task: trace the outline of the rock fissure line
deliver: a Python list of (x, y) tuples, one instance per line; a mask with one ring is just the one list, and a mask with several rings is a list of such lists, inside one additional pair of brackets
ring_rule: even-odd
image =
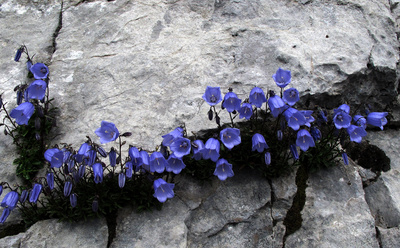
[(107, 248), (109, 248), (111, 245), (116, 235), (117, 217), (117, 212), (115, 211), (106, 216), (107, 225), (108, 229), (108, 237)]
[(53, 34), (52, 40), (52, 44), (51, 59), (57, 48), (57, 45), (56, 40), (59, 34), (61, 29), (62, 29), (62, 24), (63, 10), (64, 12), (63, 6), (64, 2), (62, 0), (61, 4), (59, 16), (58, 23), (58, 25), (55, 30)]
[(381, 235), (379, 230), (377, 226), (375, 227), (376, 233), (376, 238), (378, 242), (379, 246), (379, 248), (383, 248), (382, 243)]

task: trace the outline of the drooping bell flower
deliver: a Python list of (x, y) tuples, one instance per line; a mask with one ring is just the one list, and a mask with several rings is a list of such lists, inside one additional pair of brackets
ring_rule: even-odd
[(75, 208), (77, 205), (77, 195), (74, 193), (73, 192), (70, 196), (70, 204), (72, 208)]
[(95, 163), (94, 165), (93, 163), (92, 169), (93, 167), (94, 178), (94, 182), (97, 184), (102, 182), (103, 180), (103, 168), (101, 164), (102, 163)]
[(111, 167), (115, 167), (116, 163), (116, 158), (117, 160), (116, 155), (117, 155), (115, 150), (114, 147), (112, 147), (109, 153), (109, 157), (110, 165)]
[(11, 110), (10, 115), (11, 117), (15, 119), (16, 123), (19, 125), (27, 125), (29, 120), (33, 114), (35, 109), (33, 104), (29, 102), (24, 102), (17, 106), (15, 109)]
[(297, 134), (296, 145), (299, 146), (302, 151), (306, 151), (310, 148), (308, 147), (314, 147), (315, 145), (314, 139), (313, 139), (311, 135), (307, 130), (303, 129), (300, 129)]
[(241, 101), (234, 92), (228, 92), (224, 97), (224, 102), (223, 100), (222, 107), (225, 108), (230, 113), (231, 113), (236, 110), (237, 112), (240, 108)]
[(52, 189), (53, 191), (54, 185), (54, 174), (52, 172), (48, 172), (46, 175), (46, 177), (47, 183), (51, 191)]
[(293, 88), (289, 88), (283, 92), (283, 96), (282, 98), (288, 105), (292, 106), (300, 99), (299, 97), (299, 93), (297, 89)]
[(281, 114), (284, 111), (287, 106), (279, 96), (275, 95), (272, 95), (268, 100), (268, 105), (271, 111), (271, 113), (276, 119), (280, 113)]
[(21, 193), (19, 200), (21, 203), (24, 203), (26, 200), (28, 196), (28, 190), (23, 190)]
[(119, 136), (119, 132), (114, 123), (105, 121), (102, 121), (101, 123), (101, 127), (95, 130), (96, 135), (100, 137), (100, 142), (103, 144), (113, 141), (115, 141)]
[(220, 87), (215, 87), (207, 86), (206, 90), (203, 96), (202, 97), (210, 106), (214, 106), (220, 102), (222, 101), (222, 96), (221, 92)]
[(266, 142), (264, 136), (258, 133), (257, 133), (252, 136), (252, 151), (258, 150), (257, 151), (260, 153), (264, 151), (264, 149), (268, 149), (269, 147)]
[(283, 113), (287, 121), (289, 127), (291, 127), (294, 131), (299, 130), (300, 126), (304, 125), (307, 123), (306, 119), (302, 113), (297, 110), (293, 108), (289, 108)]
[(340, 112), (346, 112), (344, 113), (349, 114), (350, 112), (350, 108), (347, 104), (343, 104), (336, 109), (334, 109), (334, 115), (335, 115)]
[(204, 145), (203, 141), (199, 140), (195, 140), (192, 144), (193, 150), (193, 158), (196, 160), (201, 160), (203, 157), (202, 151), (204, 147)]
[(86, 166), (85, 165), (81, 165), (79, 168), (78, 173), (79, 178), (80, 178), (84, 177), (86, 170)]
[(41, 80), (36, 80), (30, 84), (26, 90), (27, 98), (25, 99), (33, 99), (42, 100), (45, 96), (47, 85), (47, 84), (45, 81)]
[(153, 184), (153, 187), (155, 192), (153, 195), (158, 201), (163, 203), (164, 202), (169, 198), (173, 198), (174, 197), (174, 193), (173, 190), (175, 185), (170, 183), (165, 182), (163, 179), (159, 178), (160, 179), (155, 180)]
[(182, 160), (182, 158), (181, 157), (177, 157), (174, 152), (173, 154), (170, 155), (167, 161), (168, 162), (166, 166), (166, 171), (168, 172), (172, 172), (175, 174), (179, 174), (186, 166)]
[(125, 185), (126, 178), (125, 174), (121, 172), (120, 174), (119, 172), (118, 180), (118, 184), (120, 188), (123, 188)]
[(26, 64), (27, 69), (29, 72), (32, 66), (33, 65), (31, 60), (28, 60)]
[(142, 150), (141, 152), (140, 150), (140, 154), (142, 159), (143, 164), (142, 164), (141, 168), (144, 169), (144, 170), (149, 172), (150, 170), (150, 161), (149, 163), (150, 158), (149, 154), (146, 151)]
[(103, 149), (105, 148), (99, 147), (97, 147), (97, 150), (100, 155), (104, 158), (108, 157), (107, 156), (107, 152)]
[(163, 155), (159, 152), (153, 152), (150, 157), (150, 171), (153, 172), (161, 173), (164, 172), (167, 162)]
[(0, 205), (1, 206), (5, 208), (7, 208), (11, 210), (15, 208), (17, 203), (19, 199), (19, 195), (18, 193), (14, 191), (9, 191), (3, 199)]
[(261, 108), (262, 104), (267, 101), (263, 90), (262, 89), (258, 87), (254, 87), (251, 91), (249, 96), (249, 100), (250, 104), (256, 106), (257, 108)]
[(359, 143), (361, 143), (362, 139), (363, 136), (364, 138), (367, 134), (367, 133), (364, 128), (363, 128), (359, 126), (353, 125), (349, 125), (351, 126), (347, 128), (347, 133), (349, 134), (350, 138), (350, 140)]
[(171, 151), (173, 152), (175, 156), (181, 158), (184, 156), (189, 154), (191, 149), (191, 143), (189, 139), (182, 137), (178, 137), (174, 139), (170, 146)]
[(133, 166), (132, 161), (128, 161), (127, 163), (126, 161), (125, 167), (124, 165), (126, 175), (127, 176), (125, 177), (132, 178), (133, 172)]
[(320, 140), (322, 138), (322, 134), (320, 130), (317, 128), (313, 126), (310, 129), (310, 133), (314, 140), (315, 141)]
[(252, 106), (250, 103), (243, 103), (241, 107), (238, 111), (239, 113), (239, 117), (240, 119), (244, 118), (248, 120), (250, 119), (253, 113)]
[(312, 115), (313, 111), (309, 110), (300, 110), (299, 112), (304, 116), (306, 121), (305, 125), (308, 127), (312, 127), (311, 126), (310, 122), (311, 123), (315, 121), (315, 119)]
[(286, 70), (279, 68), (276, 72), (272, 77), (276, 83), (278, 87), (283, 88), (285, 88), (291, 81), (291, 72), (290, 70)]
[(345, 165), (348, 165), (349, 163), (347, 153), (343, 152), (342, 154), (342, 158)]
[(14, 59), (15, 62), (19, 62), (20, 59), (22, 54), (24, 51), (24, 46), (21, 46), (16, 52)]
[(63, 164), (64, 157), (64, 153), (60, 150), (57, 148), (52, 148), (45, 151), (44, 156), (47, 161), (50, 162), (51, 168), (60, 168)]
[(220, 155), (219, 153), (220, 151), (220, 143), (217, 139), (211, 138), (209, 139), (208, 139), (203, 150), (202, 149), (203, 158), (206, 159), (210, 159), (215, 162), (217, 161)]
[(366, 120), (367, 118), (367, 123), (374, 126), (378, 127), (382, 130), (383, 130), (383, 126), (387, 124), (387, 121), (386, 116), (389, 114), (386, 112), (372, 112), (368, 114)]
[[(129, 155), (131, 159), (132, 164), (136, 167), (139, 168), (139, 166), (143, 164), (142, 159), (139, 151), (135, 146), (134, 148), (133, 146), (129, 148)], [(136, 168), (135, 171), (137, 171)]]
[(72, 188), (72, 182), (70, 181), (66, 181), (64, 185), (63, 193), (65, 197), (68, 197), (70, 195)]
[(351, 124), (352, 117), (350, 115), (343, 111), (339, 111), (333, 118), (333, 122), (334, 122), (336, 128), (339, 129), (344, 128), (348, 128)]
[(41, 192), (43, 187), (42, 184), (36, 183), (35, 183), (32, 190), (31, 191), (29, 195), (29, 202), (34, 203), (36, 203)]
[(30, 70), (32, 73), (35, 79), (43, 79), (47, 78), (47, 77), (49, 73), (48, 67), (45, 64), (41, 63), (37, 63), (32, 66), (31, 66)]
[(265, 162), (267, 166), (271, 164), (271, 156), (270, 152), (266, 152), (265, 155), (265, 159), (264, 157), (265, 161)]
[(88, 165), (90, 166), (94, 164), (96, 160), (97, 156), (97, 151), (94, 149), (92, 149), (88, 151)]
[(293, 145), (290, 145), (290, 150), (294, 160), (298, 160), (299, 158), (299, 157), (296, 145), (295, 144), (291, 144)]
[(240, 130), (236, 128), (224, 128), (220, 133), (220, 138), (222, 142), (229, 150), (233, 148), (235, 146), (240, 144), (241, 143)]
[(162, 144), (162, 145), (166, 146), (170, 146), (171, 142), (172, 143), (174, 138), (181, 137), (183, 136), (183, 129), (180, 127), (178, 127), (174, 129), (174, 130), (167, 134), (162, 136), (163, 139)]
[(223, 159), (219, 159), (216, 164), (216, 168), (214, 172), (215, 177), (216, 176), (222, 181), (226, 180), (229, 177), (233, 177), (234, 175), (234, 173), (232, 169), (232, 164), (228, 163), (228, 161), (222, 158)]
[(366, 129), (367, 121), (365, 117), (361, 115), (355, 115), (353, 118), (353, 119), (357, 126), (359, 126), (363, 128), (364, 129)]

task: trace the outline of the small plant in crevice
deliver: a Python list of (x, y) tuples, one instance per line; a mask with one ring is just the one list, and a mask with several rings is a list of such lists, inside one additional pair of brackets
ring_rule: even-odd
[(17, 51), (14, 60), (18, 63), (23, 53), (27, 55), (27, 65), (28, 75), (26, 80), (22, 83), (14, 88), (16, 95), (16, 102), (17, 106), (9, 112), (6, 107), (7, 103), (1, 99), (1, 105), (0, 110), (3, 114), (3, 118), (0, 125), (4, 127), (4, 133), (12, 138), (15, 145), (18, 156), (14, 161), (16, 168), (16, 174), (20, 177), (27, 183), (35, 176), (39, 169), (43, 168), (44, 160), (43, 155), (46, 145), (49, 141), (49, 134), (55, 122), (55, 117), (57, 108), (52, 105), (53, 100), (49, 96), (49, 71), (47, 66), (42, 63), (37, 63), (33, 64), (32, 60), (34, 56), (30, 57), (27, 48), (24, 44)]

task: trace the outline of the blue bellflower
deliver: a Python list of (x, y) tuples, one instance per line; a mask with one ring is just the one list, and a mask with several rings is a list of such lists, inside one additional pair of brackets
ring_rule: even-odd
[(299, 111), (293, 108), (289, 108), (283, 113), (287, 121), (289, 127), (290, 127), (294, 130), (299, 130), (300, 126), (304, 125), (307, 123), (306, 119), (303, 114)]
[(30, 67), (30, 70), (34, 76), (35, 79), (43, 79), (47, 78), (47, 77), (49, 73), (48, 67), (45, 64), (41, 63), (37, 63)]
[(15, 62), (19, 62), (20, 59), (22, 54), (24, 51), (24, 46), (21, 46), (17, 51), (15, 55), (14, 60)]
[(293, 106), (298, 100), (299, 102), (299, 93), (297, 89), (293, 88), (289, 88), (283, 92), (283, 96), (282, 98), (288, 105)]
[(67, 183), (66, 181), (64, 185), (63, 192), (64, 196), (67, 197), (69, 196), (72, 190), (72, 183), (71, 181), (67, 181)]
[(118, 177), (118, 184), (120, 188), (123, 188), (125, 185), (126, 177), (124, 173), (120, 173)]
[(220, 155), (219, 153), (220, 151), (220, 143), (217, 139), (211, 138), (209, 139), (208, 139), (203, 150), (202, 149), (203, 158), (206, 159), (210, 159), (215, 162), (217, 161)]
[(234, 92), (228, 92), (225, 96), (222, 105), (223, 108), (227, 108), (225, 109), (230, 113), (236, 110), (237, 112), (240, 108), (241, 101)]
[(170, 146), (170, 145), (173, 141), (174, 138), (181, 137), (183, 136), (183, 129), (180, 127), (178, 127), (172, 131), (171, 132), (167, 134), (162, 136), (163, 139), (162, 144), (162, 145), (166, 146)]
[(313, 126), (310, 129), (310, 133), (314, 140), (315, 141), (320, 140), (322, 138), (322, 134), (320, 130), (317, 128)]
[(266, 152), (265, 155), (265, 162), (267, 166), (271, 164), (271, 156), (270, 152)]
[[(131, 159), (132, 163), (135, 167), (138, 167), (143, 163), (142, 160), (139, 150), (135, 147), (130, 147), (129, 150), (129, 155)], [(135, 171), (137, 171), (136, 168)]]
[(153, 186), (155, 191), (156, 192), (152, 195), (157, 198), (158, 201), (163, 203), (164, 202), (169, 198), (173, 198), (174, 196), (174, 191), (173, 193), (174, 185), (175, 184), (168, 183), (163, 180), (164, 179), (158, 178), (160, 179), (155, 180), (153, 184)]
[(171, 171), (175, 174), (179, 174), (186, 166), (182, 160), (182, 158), (175, 155), (175, 153), (174, 153), (170, 155), (167, 161), (168, 162), (166, 166), (166, 170), (167, 172), (171, 172)]
[(101, 163), (95, 163), (94, 165), (93, 163), (92, 169), (93, 167), (94, 178), (94, 182), (97, 184), (102, 182), (103, 180), (103, 169)]
[(214, 106), (220, 102), (222, 101), (222, 96), (221, 92), (220, 87), (215, 87), (207, 86), (206, 90), (203, 96), (202, 97), (210, 106)]
[(363, 128), (364, 129), (366, 129), (367, 121), (365, 117), (361, 115), (355, 115), (353, 118), (353, 119), (356, 124), (357, 125)]
[(141, 150), (143, 151), (140, 151), (140, 153), (142, 160), (143, 163), (141, 167), (143, 168), (141, 169), (145, 169), (144, 170), (149, 172), (150, 170), (150, 164), (149, 162), (150, 158), (149, 154), (145, 151)]
[(19, 199), (19, 197), (18, 193), (14, 191), (10, 191), (10, 192), (6, 194), (6, 195), (3, 199), (0, 205), (5, 208), (9, 208), (11, 210), (15, 208), (17, 203)]
[(299, 157), (296, 145), (295, 144), (291, 144), (293, 145), (290, 145), (290, 150), (292, 154), (294, 160), (298, 160), (299, 158)]
[(244, 118), (248, 120), (250, 119), (253, 113), (252, 106), (250, 103), (243, 103), (241, 107), (238, 111), (239, 113), (239, 117), (240, 119)]
[(114, 123), (109, 122), (105, 121), (102, 121), (101, 123), (101, 127), (95, 130), (96, 135), (100, 137), (100, 142), (103, 144), (116, 140), (119, 136), (119, 132)]
[(224, 128), (220, 133), (220, 138), (222, 142), (229, 150), (233, 148), (235, 146), (240, 144), (241, 143), (240, 130), (236, 128)]
[(125, 167), (124, 165), (126, 176), (126, 177), (131, 178), (132, 178), (133, 172), (133, 165), (131, 161), (127, 161), (129, 162), (126, 162)]
[(77, 205), (77, 195), (74, 193), (70, 195), (70, 204), (72, 208), (75, 208)]
[(20, 202), (23, 203), (25, 202), (28, 196), (28, 190), (23, 190), (21, 193), (21, 195), (19, 199)]
[(52, 190), (54, 189), (54, 174), (52, 172), (48, 172), (46, 175), (46, 177), (47, 183), (51, 191)]
[(19, 125), (27, 125), (29, 120), (33, 114), (35, 109), (33, 104), (29, 102), (24, 102), (17, 106), (15, 109), (11, 110), (10, 115), (11, 117), (15, 119), (16, 123)]
[(57, 148), (52, 148), (45, 151), (44, 156), (47, 161), (50, 162), (51, 168), (59, 168), (62, 166), (64, 159), (64, 153), (60, 150)]
[(81, 163), (82, 162), (84, 158), (89, 156), (89, 151), (93, 148), (87, 143), (83, 143), (80, 147), (77, 154), (75, 156), (75, 160), (77, 163)]
[(163, 155), (159, 152), (153, 152), (150, 157), (150, 172), (155, 172), (160, 173), (164, 172), (167, 162)]
[(111, 167), (115, 167), (116, 163), (117, 156), (116, 156), (117, 154), (114, 148), (115, 147), (112, 147), (109, 153), (109, 157), (110, 165)]
[(219, 159), (216, 164), (216, 168), (214, 172), (215, 177), (216, 176), (222, 181), (226, 180), (229, 177), (233, 177), (234, 175), (234, 173), (232, 169), (232, 164), (228, 163), (228, 161), (222, 158), (223, 159)]
[(343, 152), (342, 154), (342, 158), (345, 165), (348, 165), (349, 163), (347, 153)]
[(31, 83), (25, 91), (28, 97), (25, 97), (25, 99), (34, 99), (41, 100), (45, 97), (46, 87), (47, 89), (47, 84), (45, 81), (41, 80), (35, 80), (35, 81)]
[(284, 111), (286, 107), (284, 106), (287, 106), (279, 96), (275, 95), (272, 95), (268, 100), (268, 105), (271, 111), (271, 113), (276, 119), (280, 113), (281, 114)]
[(203, 157), (202, 151), (204, 147), (204, 145), (203, 141), (199, 140), (195, 140), (192, 144), (193, 150), (193, 158), (196, 160), (201, 160)]
[(363, 128), (359, 126), (353, 125), (349, 125), (351, 126), (347, 128), (347, 131), (350, 137), (350, 140), (359, 143), (361, 143), (363, 137), (367, 135), (367, 133), (364, 128)]
[(299, 146), (302, 151), (306, 151), (310, 148), (308, 147), (314, 147), (315, 145), (314, 139), (312, 137), (308, 131), (304, 129), (300, 129), (297, 134), (296, 145)]
[(280, 88), (284, 88), (290, 83), (291, 79), (291, 72), (290, 70), (286, 70), (279, 68), (273, 76), (272, 76), (278, 87), (279, 86)]
[(31, 191), (29, 195), (29, 202), (32, 203), (36, 203), (41, 192), (43, 187), (42, 184), (36, 183), (35, 183), (32, 190)]
[(309, 110), (300, 110), (299, 112), (305, 117), (306, 121), (305, 125), (308, 127), (312, 127), (311, 126), (310, 122), (311, 123), (315, 121), (315, 119), (312, 115), (313, 111)]
[(249, 101), (251, 105), (255, 105), (257, 108), (261, 108), (262, 104), (267, 101), (263, 90), (261, 88), (257, 87), (256, 87), (251, 90), (249, 98)]
[(174, 139), (170, 146), (171, 151), (175, 154), (175, 156), (180, 158), (184, 156), (189, 154), (191, 149), (191, 143), (189, 139), (182, 137), (178, 137)]
[(344, 113), (349, 114), (350, 112), (350, 108), (347, 104), (343, 104), (336, 109), (334, 109), (334, 115), (335, 115), (340, 112), (346, 112)]
[(386, 116), (389, 114), (386, 112), (372, 112), (368, 114), (366, 120), (367, 118), (367, 123), (374, 126), (378, 127), (382, 130), (383, 130), (383, 126), (387, 124), (387, 121)]
[(252, 140), (252, 151), (258, 150), (257, 151), (260, 153), (264, 151), (264, 149), (268, 149), (269, 148), (265, 140), (264, 136), (258, 133), (257, 133), (253, 135)]
[(333, 121), (334, 123), (336, 128), (339, 129), (344, 128), (348, 128), (351, 124), (352, 117), (350, 115), (343, 111), (340, 111), (334, 116)]

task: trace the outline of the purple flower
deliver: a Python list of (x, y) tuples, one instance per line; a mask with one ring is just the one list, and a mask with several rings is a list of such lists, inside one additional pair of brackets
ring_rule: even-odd
[(264, 136), (258, 133), (257, 133), (253, 135), (252, 140), (252, 151), (258, 150), (257, 151), (260, 153), (264, 151), (264, 149), (268, 149), (269, 148), (265, 140)]
[(26, 64), (27, 69), (29, 72), (32, 66), (32, 61), (30, 60), (28, 60)]
[(379, 127), (383, 130), (383, 126), (387, 124), (387, 121), (386, 116), (389, 114), (386, 112), (373, 112), (369, 113), (366, 119), (367, 119), (367, 123), (371, 125)]
[(140, 154), (143, 162), (142, 167), (144, 170), (149, 171), (150, 171), (150, 165), (149, 160), (150, 158), (147, 152), (142, 150), (141, 152), (140, 150)]
[(167, 162), (163, 155), (159, 152), (153, 152), (150, 157), (150, 172), (155, 172), (160, 173), (164, 172)]
[(2, 194), (3, 190), (3, 186), (1, 184), (0, 186), (0, 196)]
[(320, 130), (317, 128), (313, 126), (313, 127), (310, 128), (310, 133), (314, 140), (315, 141), (320, 140), (322, 138), (322, 134)]
[(343, 152), (342, 154), (342, 158), (345, 165), (348, 165), (349, 163), (347, 153)]
[(93, 149), (92, 149), (88, 151), (88, 165), (90, 166), (94, 164), (96, 160), (97, 156), (97, 151)]
[(241, 101), (234, 92), (228, 92), (225, 96), (222, 105), (223, 108), (226, 108), (227, 111), (231, 113), (232, 112), (236, 110), (238, 111), (240, 108)]
[(72, 208), (75, 208), (77, 205), (77, 195), (74, 193), (70, 195), (70, 203)]
[(314, 147), (315, 145), (314, 140), (308, 131), (304, 129), (302, 129), (298, 131), (297, 136), (296, 145), (300, 147), (301, 150), (306, 151), (307, 151), (309, 147)]
[(6, 220), (11, 212), (11, 209), (7, 208), (5, 208), (2, 213), (1, 217), (0, 218), (0, 223), (3, 224)]
[(118, 184), (120, 188), (123, 188), (125, 184), (126, 178), (126, 177), (124, 173), (120, 173), (118, 177)]
[(124, 166), (126, 170), (125, 169), (126, 177), (131, 178), (132, 178), (133, 172), (133, 165), (131, 161), (129, 161), (124, 165), (126, 166)]
[(97, 150), (100, 155), (104, 158), (108, 157), (107, 156), (107, 152), (103, 149), (105, 148), (99, 147), (97, 147)]
[(224, 128), (220, 133), (220, 138), (222, 142), (229, 150), (233, 148), (235, 146), (240, 144), (241, 143), (240, 130), (236, 128)]
[(250, 104), (255, 105), (257, 108), (261, 108), (262, 104), (267, 101), (264, 93), (262, 89), (258, 87), (256, 87), (252, 89), (250, 93), (249, 100)]
[(340, 112), (346, 112), (344, 113), (349, 114), (350, 112), (350, 108), (347, 104), (343, 104), (336, 109), (334, 109), (334, 115), (335, 115)]
[(265, 155), (265, 161), (266, 165), (270, 165), (271, 163), (271, 154), (268, 152), (266, 152)]
[(287, 70), (286, 70), (279, 68), (273, 76), (272, 76), (278, 87), (283, 88), (287, 86), (290, 83), (291, 79), (291, 71)]
[(268, 100), (268, 105), (271, 111), (272, 114), (276, 119), (280, 113), (281, 114), (284, 110), (286, 105), (285, 104), (282, 99), (278, 96), (276, 95), (272, 95)]
[(163, 180), (164, 179), (158, 178), (160, 179), (155, 180), (153, 184), (153, 186), (155, 191), (156, 192), (152, 195), (157, 198), (158, 201), (163, 203), (164, 202), (169, 198), (173, 198), (174, 196), (174, 191), (173, 193), (174, 185), (175, 184), (168, 183)]
[(250, 119), (253, 113), (252, 109), (252, 105), (248, 103), (243, 103), (241, 107), (238, 111), (239, 113), (239, 117), (240, 119), (244, 118), (248, 120)]
[(217, 104), (222, 101), (222, 96), (221, 92), (220, 87), (215, 87), (207, 86), (206, 90), (203, 96), (202, 96), (205, 101), (211, 106), (213, 106)]
[(47, 183), (51, 191), (52, 189), (53, 191), (54, 185), (54, 174), (52, 172), (48, 172), (46, 175), (46, 177)]
[(46, 87), (47, 89), (47, 84), (45, 81), (41, 80), (36, 80), (30, 84), (26, 90), (26, 94), (29, 96), (25, 99), (27, 100), (27, 98), (32, 99), (36, 99), (41, 100), (45, 97)]
[(170, 155), (167, 161), (168, 162), (166, 166), (166, 170), (167, 172), (171, 172), (171, 171), (175, 174), (179, 174), (186, 166), (182, 160), (182, 158), (175, 155), (175, 153), (174, 153)]
[(135, 171), (138, 171), (139, 166), (143, 163), (142, 160), (139, 150), (135, 147), (130, 147), (129, 150), (129, 155), (131, 159), (132, 163), (135, 167)]
[(96, 129), (95, 133), (100, 137), (100, 142), (103, 144), (116, 140), (119, 136), (119, 132), (114, 123), (104, 121), (101, 122), (101, 127), (97, 129)]
[(110, 166), (113, 167), (116, 165), (116, 155), (117, 155), (115, 150), (114, 147), (112, 147), (109, 153), (109, 156)]
[(15, 55), (14, 60), (15, 62), (19, 62), (21, 56), (24, 51), (24, 46), (21, 46), (17, 51)]
[(299, 130), (299, 129), (301, 125), (305, 125), (307, 121), (303, 114), (297, 110), (293, 108), (288, 108), (284, 113), (284, 115), (288, 123), (288, 126), (292, 128), (294, 130)]
[(299, 102), (299, 93), (297, 89), (293, 88), (289, 88), (283, 92), (283, 97), (282, 99), (291, 106), (293, 106), (298, 100)]
[(350, 137), (350, 140), (359, 143), (361, 143), (363, 137), (367, 135), (367, 133), (364, 128), (363, 128), (359, 126), (353, 125), (349, 125), (351, 126), (347, 128), (347, 131)]
[(36, 183), (35, 183), (32, 190), (31, 191), (29, 195), (29, 202), (34, 203), (36, 203), (41, 192), (43, 187), (42, 184)]
[(348, 128), (351, 124), (351, 120), (352, 120), (351, 116), (343, 111), (340, 111), (334, 116), (333, 121), (337, 129), (346, 128)]
[(229, 164), (227, 160), (223, 159), (219, 159), (216, 164), (216, 170), (215, 168), (214, 175), (217, 176), (222, 181), (226, 180), (229, 177), (233, 177), (234, 175), (234, 173), (232, 169), (232, 164)]
[(60, 150), (57, 148), (52, 148), (45, 151), (44, 156), (47, 161), (50, 162), (51, 168), (59, 168), (62, 166), (64, 158), (64, 153)]
[(191, 144), (189, 139), (182, 137), (178, 137), (174, 139), (170, 146), (171, 151), (175, 154), (175, 156), (180, 158), (184, 156), (189, 154), (191, 149)]
[(313, 111), (309, 110), (300, 110), (299, 112), (305, 117), (306, 121), (305, 125), (308, 127), (311, 127), (311, 124), (309, 124), (315, 121), (315, 120), (313, 116), (312, 115)]
[(203, 156), (202, 153), (203, 147), (204, 149), (204, 145), (203, 141), (199, 140), (195, 140), (192, 144), (193, 150), (193, 158), (196, 160), (201, 160)]
[(83, 143), (80, 147), (77, 154), (75, 156), (75, 161), (78, 163), (80, 163), (84, 160), (82, 159), (89, 156), (89, 151), (93, 148), (87, 143)]
[(290, 145), (290, 150), (292, 154), (294, 160), (298, 160), (299, 158), (299, 157), (296, 145), (295, 144), (291, 144), (293, 145)]
[(0, 205), (3, 207), (11, 210), (15, 208), (17, 203), (19, 199), (19, 197), (18, 193), (14, 191), (10, 191), (10, 192), (6, 194), (6, 195), (3, 199)]
[(28, 196), (28, 190), (23, 190), (21, 193), (21, 195), (19, 199), (20, 202), (23, 203), (25, 202)]
[(72, 190), (72, 183), (71, 181), (67, 181), (66, 183), (65, 181), (63, 192), (64, 196), (67, 197), (69, 196)]
[(78, 173), (79, 178), (80, 178), (84, 177), (86, 170), (86, 166), (85, 165), (81, 165), (79, 168)]
[(47, 78), (47, 77), (49, 73), (48, 67), (45, 64), (41, 63), (37, 63), (32, 66), (31, 66), (30, 70), (34, 76), (35, 79), (43, 79)]
[(27, 125), (29, 120), (33, 114), (35, 109), (33, 104), (29, 102), (24, 102), (16, 107), (15, 109), (11, 110), (10, 115), (11, 117), (15, 119), (16, 123), (19, 125)]
[(322, 125), (320, 124), (327, 123), (327, 121), (328, 121), (326, 116), (324, 112), (325, 111), (320, 110), (318, 113), (317, 125), (320, 126)]
[(211, 138), (209, 139), (208, 139), (203, 150), (201, 151), (204, 159), (210, 159), (215, 162), (217, 161), (220, 155), (219, 153), (220, 151), (220, 143), (217, 139)]
[(94, 178), (94, 182), (97, 184), (102, 182), (103, 180), (103, 169), (101, 164), (99, 163), (95, 163), (94, 165), (93, 163), (92, 169), (93, 167)]
[(357, 125), (363, 128), (364, 129), (366, 129), (367, 121), (365, 117), (361, 115), (355, 115), (353, 118), (353, 119), (356, 124)]
[(181, 137), (183, 136), (183, 129), (180, 127), (178, 127), (172, 131), (171, 132), (167, 134), (162, 136), (163, 139), (162, 144), (162, 145), (166, 146), (170, 146), (170, 145), (173, 141), (174, 138)]

